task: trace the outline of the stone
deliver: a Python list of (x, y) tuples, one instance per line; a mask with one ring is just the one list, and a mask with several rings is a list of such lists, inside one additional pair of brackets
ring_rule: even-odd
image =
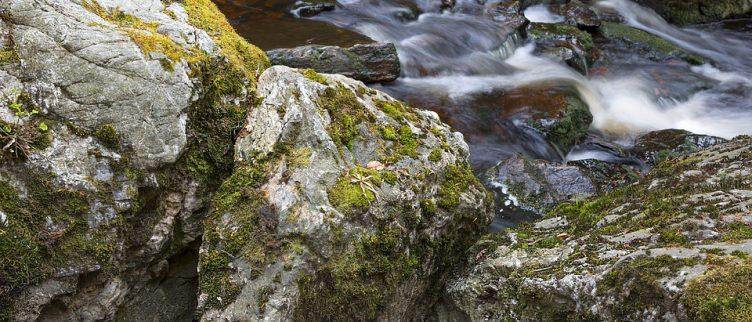
[(422, 316), (436, 298), (431, 291), (441, 286), (444, 280), (443, 270), (452, 268), (490, 222), (492, 200), (467, 165), (468, 147), (461, 135), (453, 132), (432, 112), (414, 109), (357, 81), (341, 76), (275, 66), (261, 74), (257, 93), (264, 99), (250, 112), (235, 146), (236, 172), (222, 185), (206, 224), (199, 265), (200, 291), (199, 311), (203, 320), (325, 320), (331, 318), (361, 320), (409, 320)]
[(375, 43), (373, 44), (361, 44), (348, 48), (344, 48), (333, 46), (310, 45), (288, 49), (277, 49), (267, 52), (272, 64), (298, 68), (309, 68), (321, 73), (341, 74), (359, 80), (372, 83), (394, 81), (400, 74), (400, 65), (396, 47), (390, 43)]
[(638, 4), (649, 7), (654, 10), (669, 22), (675, 24), (681, 25), (705, 23), (713, 22), (736, 17), (748, 16), (752, 11), (752, 1), (748, 0), (635, 0)]
[(589, 65), (594, 61), (597, 50), (593, 42), (592, 36), (588, 33), (579, 29), (575, 26), (562, 23), (531, 23), (526, 30), (528, 38), (534, 40), (538, 46), (536, 49), (539, 54), (545, 54), (550, 57), (559, 59), (580, 72), (586, 74)]
[(632, 151), (637, 157), (651, 164), (656, 164), (670, 158), (689, 153), (721, 143), (728, 141), (718, 137), (694, 134), (684, 130), (667, 129), (648, 133), (638, 138), (633, 146)]
[[(752, 187), (752, 178), (739, 172), (723, 183), (713, 180), (717, 173), (730, 173), (751, 168), (752, 137), (743, 136), (677, 157), (673, 162), (651, 172), (638, 182), (592, 198), (559, 206), (535, 222), (485, 236), (472, 249), (469, 265), (449, 281), (442, 304), (441, 315), (461, 316), (470, 321), (500, 320), (511, 317), (523, 321), (546, 321), (569, 317), (586, 318), (598, 321), (629, 320), (658, 320), (693, 321), (709, 317), (702, 303), (713, 303), (713, 316), (749, 318), (747, 306), (714, 302), (718, 297), (739, 298), (750, 296), (749, 274), (752, 270), (750, 227), (743, 219), (749, 212), (752, 195), (733, 187)], [(681, 173), (701, 170), (693, 180), (680, 180)], [(653, 190), (647, 189), (650, 184), (660, 186)], [(699, 198), (698, 191), (709, 194)]]
[(297, 1), (292, 7), (291, 11), (294, 16), (307, 18), (315, 16), (323, 12), (333, 11), (336, 7), (336, 2), (330, 2), (308, 1)]

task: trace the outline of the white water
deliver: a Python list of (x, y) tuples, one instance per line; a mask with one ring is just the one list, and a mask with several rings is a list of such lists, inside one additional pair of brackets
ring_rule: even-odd
[[(393, 42), (397, 45), (403, 67), (403, 77), (391, 89), (398, 92), (405, 88), (454, 107), (453, 113), (463, 113), (457, 108), (474, 105), (477, 96), (512, 88), (543, 82), (565, 83), (575, 86), (593, 113), (592, 129), (620, 142), (628, 142), (646, 132), (663, 129), (684, 129), (692, 132), (730, 138), (742, 134), (752, 134), (752, 39), (742, 39), (732, 32), (724, 31), (709, 32), (696, 29), (680, 29), (667, 23), (652, 11), (625, 0), (605, 0), (599, 2), (599, 6), (617, 11), (630, 25), (657, 35), (690, 51), (711, 59), (715, 64), (683, 69), (685, 73), (713, 80), (717, 84), (684, 97), (667, 97), (655, 91), (660, 86), (647, 70), (626, 68), (619, 73), (586, 78), (565, 65), (533, 55), (534, 45), (530, 44), (514, 49), (519, 41), (516, 34), (483, 14), (484, 6), (473, 0), (459, 0), (455, 12), (440, 12), (435, 1), (415, 1), (415, 5), (426, 12), (414, 20), (398, 19), (398, 13), (408, 11), (400, 1), (374, 1), (350, 0), (340, 2), (345, 9), (323, 15), (318, 18), (340, 26), (356, 30), (380, 41)], [(560, 20), (542, 5), (526, 9), (525, 15), (534, 21), (551, 22)], [(539, 151), (542, 155), (551, 152)]]
[(565, 21), (564, 17), (555, 14), (551, 12), (547, 6), (543, 5), (536, 5), (528, 8), (524, 11), (524, 15), (529, 21), (539, 23), (557, 23)]

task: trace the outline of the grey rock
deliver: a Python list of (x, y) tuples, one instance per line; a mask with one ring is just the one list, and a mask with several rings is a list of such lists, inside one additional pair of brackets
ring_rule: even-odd
[[(258, 94), (265, 99), (248, 114), (247, 123), (236, 143), (236, 160), (240, 168), (227, 182), (240, 182), (239, 186), (218, 196), (218, 200), (236, 200), (227, 206), (210, 214), (206, 229), (215, 237), (205, 239), (201, 249), (202, 264), (222, 258), (223, 266), (201, 265), (200, 276), (220, 284), (203, 284), (199, 304), (203, 320), (246, 319), (271, 320), (317, 320), (326, 318), (407, 320), (421, 315), (430, 307), (417, 304), (436, 301), (426, 291), (441, 284), (444, 278), (434, 274), (453, 263), (450, 254), (468, 246), (490, 221), (490, 203), (486, 193), (467, 167), (468, 148), (459, 134), (454, 133), (432, 112), (411, 109), (380, 92), (368, 89), (360, 82), (338, 75), (321, 74), (309, 79), (304, 71), (274, 65), (259, 78)], [(405, 151), (380, 133), (383, 127), (398, 128), (401, 134), (418, 139), (414, 151)], [(356, 118), (352, 141), (341, 141), (339, 127), (343, 117), (339, 109)], [(243, 172), (254, 173), (255, 166), (261, 166), (263, 179), (256, 185), (244, 184)], [(424, 238), (446, 241), (452, 248), (426, 246), (415, 242)], [(398, 105), (401, 115), (387, 114), (379, 108), (385, 102)], [(405, 267), (402, 254), (415, 254), (419, 264)], [(377, 299), (348, 287), (341, 287), (342, 283), (377, 292)], [(362, 272), (339, 280), (341, 270), (331, 265)], [(454, 180), (462, 180), (461, 189), (445, 200)], [(234, 239), (234, 232), (253, 231), (253, 239)], [(381, 309), (371, 310), (359, 304), (377, 300)], [(261, 227), (249, 224), (247, 215), (262, 223)], [(428, 158), (432, 151), (439, 151), (441, 158)], [(245, 197), (234, 198), (235, 191), (245, 191)], [(389, 233), (412, 237), (391, 239)], [(379, 243), (390, 243), (379, 252)], [(248, 257), (248, 251), (260, 255)], [(397, 273), (395, 267), (407, 269)]]
[(375, 43), (373, 44), (361, 44), (348, 48), (329, 46), (311, 45), (288, 49), (277, 49), (267, 52), (270, 60), (274, 65), (282, 65), (297, 68), (309, 68), (321, 73), (340, 74), (366, 82), (391, 82), (400, 76), (400, 65), (396, 47), (390, 43)]

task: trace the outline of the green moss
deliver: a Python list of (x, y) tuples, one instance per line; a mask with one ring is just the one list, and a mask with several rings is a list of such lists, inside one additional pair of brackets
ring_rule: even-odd
[(389, 126), (384, 126), (380, 128), (381, 135), (383, 139), (391, 141), (396, 141), (398, 138), (397, 132), (393, 127)]
[(471, 186), (480, 186), (480, 184), (468, 165), (458, 164), (456, 165), (450, 165), (446, 168), (444, 181), (439, 188), (438, 193), (438, 206), (444, 209), (455, 209), (460, 203), (461, 194), (466, 193)]
[(115, 128), (112, 124), (106, 124), (101, 126), (94, 132), (94, 136), (103, 144), (109, 148), (116, 150), (120, 148), (120, 140)]
[(207, 296), (206, 303), (207, 307), (223, 307), (230, 303), (239, 293), (241, 288), (230, 279), (229, 266), (231, 262), (230, 256), (215, 250), (202, 254), (199, 262), (200, 282), (200, 288)]
[(704, 58), (694, 55), (688, 53), (679, 47), (668, 41), (644, 31), (623, 24), (608, 22), (602, 22), (601, 31), (604, 36), (611, 39), (618, 39), (626, 42), (632, 45), (639, 46), (653, 56), (652, 58), (662, 60), (671, 57), (677, 57), (682, 58), (693, 64), (703, 64)]
[(332, 259), (321, 267), (315, 275), (303, 276), (298, 282), (301, 300), (295, 310), (295, 320), (316, 321), (363, 321), (374, 320), (385, 308), (388, 301), (399, 285), (413, 275), (420, 262), (415, 252), (406, 252), (407, 238), (398, 228), (382, 228), (378, 232), (366, 235), (361, 238), (343, 254)]
[(311, 80), (319, 83), (325, 85), (328, 83), (326, 77), (323, 76), (311, 69), (304, 69), (303, 71), (302, 69), (302, 74), (307, 78)]
[(689, 243), (688, 238), (679, 231), (673, 230), (667, 230), (660, 233), (660, 241), (667, 244), (680, 245), (685, 245)]
[(251, 87), (255, 89), (255, 83), (257, 78), (270, 64), (268, 59), (262, 50), (250, 44), (244, 39), (236, 33), (225, 17), (211, 0), (186, 0), (182, 3), (189, 18), (189, 23), (194, 26), (207, 32), (212, 38), (221, 50), (221, 54), (227, 58), (230, 66), (242, 74), (245, 78), (251, 82)]
[(377, 100), (373, 103), (375, 103), (376, 107), (386, 114), (390, 117), (397, 121), (402, 121), (406, 118), (410, 120), (414, 120), (415, 118), (413, 114), (408, 111), (409, 107), (398, 101), (391, 101)]
[(565, 24), (538, 23), (534, 23), (528, 31), (528, 36), (535, 39), (556, 40), (566, 39), (572, 41), (574, 41), (586, 51), (587, 51), (593, 48), (594, 44), (592, 37), (589, 33), (581, 30), (574, 26)]
[(260, 290), (258, 295), (257, 302), (257, 307), (260, 313), (264, 314), (266, 310), (266, 306), (270, 297), (274, 292), (274, 288), (270, 286), (266, 286)]
[(331, 119), (331, 123), (328, 128), (328, 132), (336, 144), (340, 147), (345, 147), (351, 150), (355, 141), (359, 136), (359, 125), (366, 121), (373, 121), (373, 115), (362, 106), (352, 91), (342, 85), (335, 87), (327, 87), (320, 97), (319, 106), (329, 112)]
[(442, 150), (437, 148), (437, 149), (432, 150), (430, 154), (429, 155), (428, 160), (433, 162), (437, 162), (441, 160), (442, 156)]
[(752, 226), (741, 222), (734, 222), (723, 227), (722, 237), (724, 241), (739, 241), (748, 239), (752, 239)]
[(381, 175), (378, 171), (366, 169), (361, 167), (356, 167), (338, 179), (335, 185), (328, 190), (328, 196), (331, 204), (342, 213), (350, 217), (359, 215), (365, 213), (370, 207), (373, 202), (378, 198), (371, 189), (377, 190), (382, 181)]
[(0, 66), (3, 65), (11, 64), (19, 61), (18, 51), (14, 48), (3, 48), (1, 49), (0, 50)]
[(704, 275), (688, 283), (681, 300), (687, 311), (688, 318), (692, 321), (720, 321), (739, 322), (752, 320), (752, 261), (747, 260), (740, 263), (733, 263), (713, 268)]
[(407, 125), (403, 125), (399, 130), (398, 134), (399, 138), (395, 147), (396, 153), (400, 155), (408, 156), (416, 159), (419, 155), (417, 150), (420, 145), (420, 142), (415, 134), (413, 133), (411, 128)]
[(607, 274), (597, 292), (604, 292), (610, 290), (628, 289), (630, 292), (621, 292), (623, 297), (618, 299), (614, 312), (617, 317), (626, 318), (637, 312), (642, 312), (653, 307), (659, 306), (666, 301), (670, 295), (664, 292), (659, 280), (664, 277), (675, 273), (683, 267), (692, 266), (697, 263), (697, 259), (677, 259), (665, 255), (657, 257), (641, 257), (614, 269)]
[(303, 147), (292, 150), (289, 156), (288, 161), (288, 167), (292, 169), (307, 167), (310, 163), (310, 159), (312, 154), (312, 150), (307, 147)]
[(547, 137), (550, 141), (555, 143), (563, 151), (569, 151), (572, 147), (578, 143), (584, 138), (588, 131), (593, 118), (587, 106), (579, 97), (571, 96), (566, 98), (566, 107), (561, 116), (553, 126), (547, 132)]
[[(92, 196), (83, 192), (63, 188), (53, 185), (50, 176), (29, 171), (25, 175), (25, 197), (21, 198), (16, 188), (5, 181), (0, 181), (0, 209), (7, 217), (7, 223), (0, 226), (0, 251), (4, 259), (0, 263), (0, 308), (4, 308), (17, 292), (49, 276), (62, 267), (74, 267), (99, 265), (104, 272), (112, 268), (109, 264), (115, 250), (114, 245), (108, 237), (110, 227), (104, 225), (98, 230), (89, 229), (87, 220)], [(49, 226), (48, 221), (55, 225)]]

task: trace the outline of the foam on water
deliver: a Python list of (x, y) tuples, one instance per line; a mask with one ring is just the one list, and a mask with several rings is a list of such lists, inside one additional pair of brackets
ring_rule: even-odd
[(531, 22), (542, 23), (554, 23), (563, 22), (565, 19), (561, 16), (552, 13), (546, 5), (536, 5), (527, 8), (524, 12), (525, 17)]

